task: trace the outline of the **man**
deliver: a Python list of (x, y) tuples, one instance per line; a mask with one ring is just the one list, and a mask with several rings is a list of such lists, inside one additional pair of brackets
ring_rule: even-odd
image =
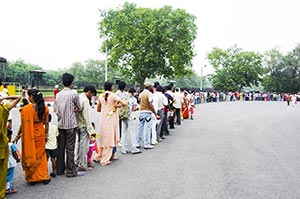
[[(58, 121), (59, 136), (58, 137), (58, 147), (57, 170), (57, 175), (63, 175), (66, 170), (67, 177), (75, 177), (78, 175), (85, 175), (81, 172), (77, 172), (74, 160), (74, 155), (76, 134), (77, 122), (75, 113), (80, 110), (80, 105), (79, 96), (76, 90), (72, 89), (74, 76), (65, 72), (62, 77), (62, 84), (64, 85), (64, 89), (59, 92), (56, 96), (55, 106), (54, 109), (57, 115)], [(67, 156), (65, 163), (65, 151)]]
[(78, 123), (77, 136), (77, 145), (76, 164), (79, 171), (85, 171), (93, 169), (91, 168), (93, 167), (88, 167), (87, 162), (87, 156), (89, 148), (89, 144), (90, 136), (91, 135), (96, 133), (91, 123), (89, 114), (90, 102), (93, 96), (96, 96), (96, 92), (97, 92), (94, 86), (86, 86), (83, 91), (79, 96), (81, 111), (77, 112), (76, 114), (76, 118)]
[(166, 96), (162, 93), (163, 88), (159, 85), (156, 87), (156, 91), (153, 95), (154, 102), (153, 103), (155, 111), (156, 111), (160, 118), (157, 125), (156, 124), (157, 137), (157, 141), (160, 141), (165, 138), (164, 137), (161, 130), (162, 128), (163, 121), (164, 115), (164, 107), (168, 105), (168, 100)]
[(145, 124), (146, 125), (146, 129), (144, 143), (144, 149), (151, 149), (155, 148), (151, 145), (150, 146), (151, 128), (151, 123), (152, 125), (151, 116), (152, 112), (158, 120), (159, 118), (159, 117), (156, 113), (153, 106), (153, 98), (152, 94), (153, 86), (151, 82), (147, 82), (144, 84), (145, 88), (141, 94), (140, 92), (140, 112), (139, 121), (140, 121), (138, 129), (137, 146), (137, 148), (141, 146), (144, 128)]
[[(8, 148), (7, 127), (7, 122), (9, 114), (9, 112), (13, 107), (17, 105), (21, 98), (18, 96), (11, 96), (1, 97), (0, 95), (0, 199), (2, 199), (5, 197), (6, 185), (6, 181), (8, 162)], [(2, 102), (5, 100), (13, 100), (9, 102), (4, 104)]]
[(165, 94), (165, 95), (169, 95), (170, 97), (170, 98), (167, 96), (168, 99), (172, 98), (173, 99), (169, 106), (171, 115), (170, 115), (169, 119), (169, 123), (170, 129), (175, 129), (174, 124), (174, 120), (175, 116), (174, 118), (175, 114), (174, 113), (175, 109), (173, 105), (173, 104), (175, 100), (174, 96), (174, 92), (172, 91), (173, 85), (173, 83), (171, 83), (166, 87), (167, 91)]
[(181, 125), (181, 111), (183, 100), (183, 96), (180, 91), (180, 88), (177, 87), (175, 90), (174, 97), (174, 101), (173, 105), (175, 109), (176, 121), (177, 125)]

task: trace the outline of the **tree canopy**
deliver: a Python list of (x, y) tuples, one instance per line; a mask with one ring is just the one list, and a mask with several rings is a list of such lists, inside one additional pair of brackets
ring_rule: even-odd
[(262, 55), (258, 53), (250, 51), (244, 51), (236, 46), (225, 50), (219, 48), (215, 48), (209, 53), (208, 58), (215, 70), (215, 74), (211, 76), (212, 83), (214, 88), (218, 90), (222, 90), (241, 91), (243, 87), (254, 85), (258, 85), (262, 76), (264, 71), (262, 65)]
[(266, 90), (280, 92), (298, 93), (300, 90), (300, 76), (299, 78), (300, 72), (300, 45), (297, 45), (293, 50), (289, 52), (285, 55), (279, 52), (279, 50), (275, 48), (270, 50), (265, 53), (264, 60), (266, 68), (266, 75), (263, 79), (263, 85)]
[(195, 17), (184, 10), (180, 9), (173, 10), (168, 6), (159, 9), (141, 8), (137, 8), (135, 4), (125, 3), (121, 9), (113, 10), (101, 10), (101, 19), (99, 26), (100, 37), (104, 39), (102, 47), (103, 53), (107, 47), (110, 56), (109, 61), (109, 66), (116, 68), (124, 75), (130, 77), (131, 81), (143, 84), (146, 78), (151, 78), (159, 76), (168, 77), (182, 76), (188, 73), (192, 65), (192, 59), (194, 55), (193, 50), (193, 43), (196, 37), (196, 32)]

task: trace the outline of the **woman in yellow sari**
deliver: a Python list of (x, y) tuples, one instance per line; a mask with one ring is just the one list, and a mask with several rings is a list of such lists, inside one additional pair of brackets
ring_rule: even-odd
[(46, 139), (48, 132), (48, 120), (49, 110), (47, 106), (45, 106), (44, 100), (42, 94), (36, 89), (28, 89), (28, 98), (31, 103), (25, 106), (20, 109), (21, 119), (21, 124), (18, 135), (15, 139), (16, 142), (22, 136), (22, 165), (27, 183), (33, 185), (38, 182), (42, 182), (47, 185), (50, 181), (50, 178), (48, 174), (48, 165), (45, 150), (45, 145)]

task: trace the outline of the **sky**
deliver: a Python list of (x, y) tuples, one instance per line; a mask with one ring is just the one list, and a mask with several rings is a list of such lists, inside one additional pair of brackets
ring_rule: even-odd
[[(105, 55), (99, 52), (101, 41), (98, 33), (99, 9), (116, 9), (124, 4), (124, 0), (51, 0), (46, 1), (34, 0), (2, 0), (0, 4), (1, 9), (0, 16), (1, 27), (0, 32), (0, 57), (5, 57), (9, 62), (21, 59), (29, 63), (38, 65), (46, 70), (70, 67), (75, 62), (84, 62), (87, 58), (105, 60)], [(141, 7), (160, 8), (166, 5), (185, 10), (196, 17), (197, 33), (197, 38), (194, 43), (195, 58), (193, 60), (193, 69), (200, 75), (203, 67), (203, 75), (213, 72), (212, 68), (208, 63), (206, 56), (215, 47), (226, 49), (236, 45), (246, 51), (253, 51), (262, 53), (276, 47), (283, 53), (290, 51), (300, 42), (300, 28), (299, 24), (300, 14), (299, 10), (300, 6), (300, 0), (127, 0)]]

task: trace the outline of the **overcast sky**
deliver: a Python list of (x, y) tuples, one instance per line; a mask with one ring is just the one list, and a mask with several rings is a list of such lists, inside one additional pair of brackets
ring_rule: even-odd
[[(99, 9), (116, 8), (122, 5), (126, 1), (120, 0), (50, 0), (46, 1), (34, 0), (3, 0), (0, 4), (1, 9), (0, 14), (0, 55), (11, 61), (22, 59), (29, 63), (38, 65), (46, 69), (53, 69), (70, 67), (72, 63), (79, 61), (83, 62), (89, 58), (96, 59), (104, 59), (104, 55), (99, 52), (100, 42), (97, 29), (97, 24), (99, 20)], [(226, 49), (235, 45), (247, 51), (257, 51), (262, 53), (278, 45), (282, 53), (292, 50), (300, 41), (300, 28), (299, 24), (300, 16), (300, 0), (294, 0), (129, 0), (141, 7), (159, 8), (165, 5), (183, 9), (197, 17), (197, 38), (194, 44), (197, 55), (193, 61), (194, 68), (199, 75), (201, 66), (208, 64), (204, 57), (215, 47)], [(204, 69), (204, 74), (211, 72), (210, 66)]]

